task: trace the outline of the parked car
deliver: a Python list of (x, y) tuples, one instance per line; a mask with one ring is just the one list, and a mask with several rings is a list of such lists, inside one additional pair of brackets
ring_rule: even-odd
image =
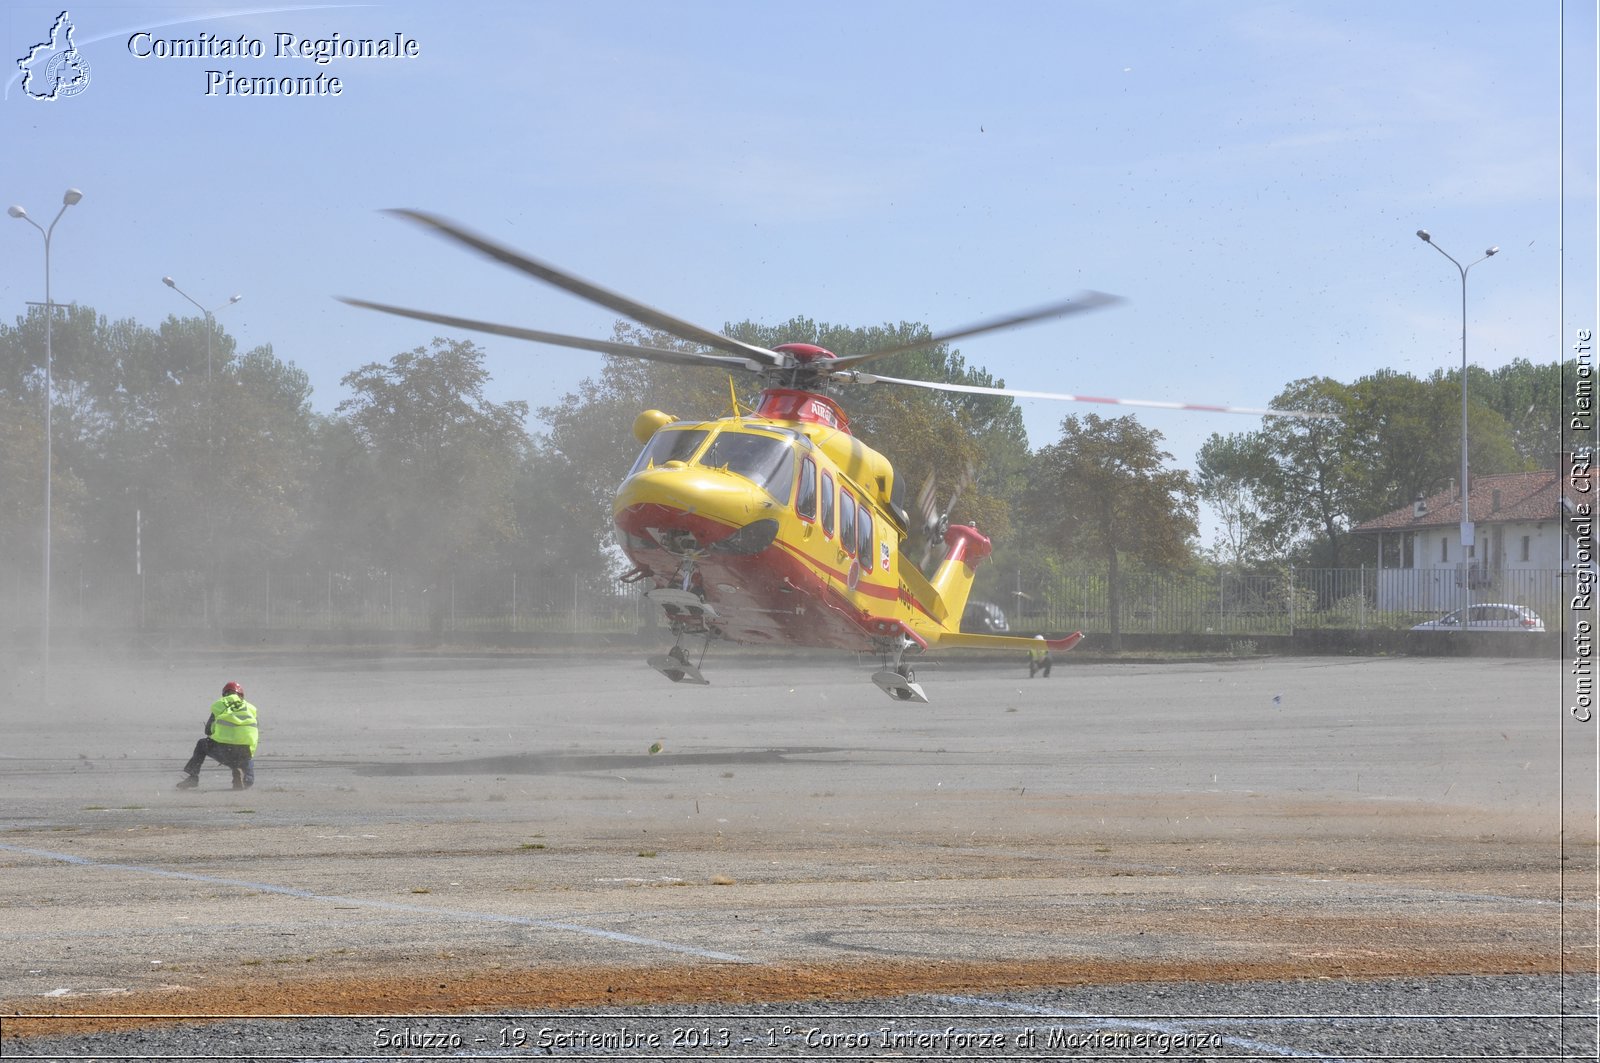
[[(1495, 630), (1543, 632), (1546, 628), (1541, 618), (1531, 610), (1517, 605), (1498, 603), (1471, 605), (1467, 630)], [(1457, 610), (1437, 619), (1416, 625), (1410, 630), (1417, 631), (1452, 631), (1461, 629), (1461, 610)]]
[(1003, 634), (1009, 632), (1009, 623), (1002, 609), (994, 603), (979, 600), (968, 602), (964, 610), (960, 630), (967, 633), (994, 634)]

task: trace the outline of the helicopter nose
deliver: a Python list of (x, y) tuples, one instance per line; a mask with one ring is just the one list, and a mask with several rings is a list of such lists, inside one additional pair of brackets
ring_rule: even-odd
[(623, 483), (614, 501), (614, 516), (619, 529), (632, 536), (648, 536), (650, 528), (691, 533), (703, 547), (732, 538), (753, 523), (771, 523), (771, 535), (754, 530), (733, 541), (734, 553), (754, 553), (766, 548), (776, 536), (777, 520), (761, 521), (772, 516), (773, 502), (751, 482), (724, 472), (671, 462), (635, 474)]

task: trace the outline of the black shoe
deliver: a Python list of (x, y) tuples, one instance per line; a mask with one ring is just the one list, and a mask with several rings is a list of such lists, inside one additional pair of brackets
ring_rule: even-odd
[(197, 788), (199, 784), (199, 780), (197, 776), (187, 776), (176, 784), (176, 788), (181, 790)]

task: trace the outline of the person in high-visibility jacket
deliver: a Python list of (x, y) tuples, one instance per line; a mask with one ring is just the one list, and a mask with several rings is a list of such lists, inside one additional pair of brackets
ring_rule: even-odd
[(197, 742), (193, 754), (184, 769), (185, 778), (176, 785), (180, 790), (199, 786), (199, 771), (208, 755), (231, 769), (234, 790), (248, 789), (254, 782), (254, 759), (259, 737), (257, 708), (244, 699), (244, 689), (239, 683), (230, 681), (223, 687), (221, 698), (212, 704), (205, 725), (206, 735)]
[(1036, 644), (1029, 651), (1029, 677), (1033, 678), (1040, 670), (1047, 679), (1050, 675), (1052, 664), (1049, 648), (1042, 634), (1034, 636)]

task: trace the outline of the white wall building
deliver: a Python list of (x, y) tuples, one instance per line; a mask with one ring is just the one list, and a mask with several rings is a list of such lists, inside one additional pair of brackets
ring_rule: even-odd
[(1454, 487), (1359, 525), (1352, 531), (1374, 539), (1379, 567), (1376, 606), (1379, 610), (1441, 613), (1461, 607), (1470, 588), (1472, 602), (1501, 602), (1528, 606), (1553, 621), (1575, 586), (1569, 561), (1574, 555), (1566, 506), (1578, 500), (1569, 489), (1563, 500), (1564, 484), (1555, 470), (1474, 477), (1467, 512), (1474, 526), (1474, 545), (1463, 552), (1461, 544), (1461, 499)]

